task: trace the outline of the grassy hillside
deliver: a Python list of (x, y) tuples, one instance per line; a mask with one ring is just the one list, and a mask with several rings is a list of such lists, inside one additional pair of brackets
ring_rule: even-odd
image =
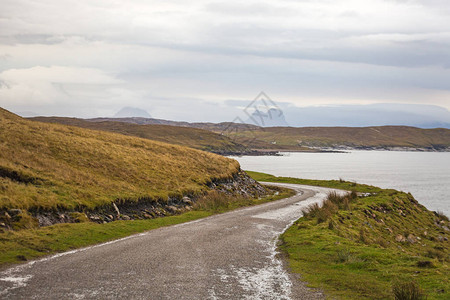
[(310, 147), (330, 147), (343, 146), (357, 148), (391, 148), (396, 147), (419, 148), (431, 150), (435, 149), (442, 150), (450, 147), (450, 129), (437, 128), (433, 129), (426, 129), (404, 126), (346, 127), (268, 127), (264, 128), (252, 125), (232, 123), (192, 123), (140, 118), (132, 118), (114, 119), (105, 118), (101, 119), (94, 119), (90, 121), (117, 121), (138, 124), (162, 124), (185, 128), (188, 127), (202, 129), (225, 135), (235, 142), (255, 149), (310, 151)]
[(346, 146), (358, 148), (368, 148), (407, 147), (414, 148), (444, 149), (450, 147), (450, 129), (422, 129), (413, 127), (401, 126), (382, 126), (378, 127), (305, 127), (301, 128), (287, 127), (276, 127), (262, 128), (233, 132), (232, 137), (238, 142), (242, 142), (246, 141), (251, 148), (266, 148), (294, 149), (302, 147), (327, 147)]
[(239, 165), (236, 161), (214, 154), (175, 145), (112, 133), (95, 131), (56, 124), (43, 123), (24, 119), (0, 108), (0, 208), (48, 209), (59, 208), (92, 208), (106, 204), (118, 199), (132, 201), (144, 197), (166, 199), (171, 194), (179, 194), (189, 192), (196, 193), (207, 188), (205, 184), (215, 178), (227, 178), (238, 171)]
[(205, 130), (196, 128), (154, 124), (146, 125), (142, 125), (124, 122), (114, 121), (87, 121), (82, 119), (57, 117), (37, 117), (31, 119), (43, 122), (56, 123), (86, 128), (120, 133), (126, 135), (139, 137), (159, 141), (179, 145), (187, 146), (193, 148), (216, 153), (239, 153), (246, 151), (246, 147), (233, 141), (227, 137), (220, 134)]
[[(274, 176), (260, 173), (250, 172), (253, 179), (278, 182), (309, 184), (339, 188), (361, 192), (370, 193), (359, 197), (355, 193), (342, 197), (331, 194), (322, 207), (316, 206), (305, 211), (305, 217), (300, 219), (282, 235), (281, 249), (287, 253), (292, 270), (302, 275), (302, 279), (317, 287), (324, 289), (328, 295), (342, 299), (394, 299), (394, 293), (404, 292), (410, 294), (414, 291), (431, 299), (450, 299), (450, 291), (449, 220), (445, 216), (429, 211), (415, 200), (411, 194), (389, 189), (384, 189), (342, 181), (316, 181)], [(396, 298), (400, 299), (425, 299), (423, 298)]]

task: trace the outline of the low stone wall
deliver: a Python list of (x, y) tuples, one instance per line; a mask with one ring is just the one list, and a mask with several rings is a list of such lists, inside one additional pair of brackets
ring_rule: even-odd
[[(191, 210), (196, 201), (201, 195), (184, 195), (181, 197), (170, 197), (166, 201), (147, 198), (143, 198), (136, 201), (130, 201), (118, 200), (108, 205), (92, 210), (77, 211), (75, 210), (70, 211), (61, 209), (49, 211), (25, 211), (18, 209), (11, 209), (7, 211), (0, 211), (0, 227), (4, 230), (8, 230), (20, 228), (19, 223), (26, 217), (32, 220), (23, 226), (31, 226), (34, 224), (40, 227), (61, 223), (73, 223), (89, 221), (100, 223), (106, 223), (118, 220), (145, 219), (149, 219), (178, 214)], [(244, 172), (240, 170), (229, 179), (215, 180), (208, 184), (209, 188), (225, 194), (230, 195), (253, 197), (259, 197), (265, 195), (267, 192), (264, 187), (250, 177)]]

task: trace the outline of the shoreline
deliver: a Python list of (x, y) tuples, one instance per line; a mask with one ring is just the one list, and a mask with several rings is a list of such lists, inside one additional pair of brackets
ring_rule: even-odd
[(345, 148), (311, 148), (311, 150), (307, 150), (285, 149), (254, 149), (249, 151), (239, 152), (229, 152), (215, 153), (225, 156), (284, 156), (280, 153), (284, 152), (287, 153), (349, 153), (349, 151), (373, 151), (396, 152), (408, 152), (445, 153), (450, 152), (450, 148), (442, 149), (413, 148), (405, 147), (391, 147), (387, 148), (383, 147), (347, 147)]

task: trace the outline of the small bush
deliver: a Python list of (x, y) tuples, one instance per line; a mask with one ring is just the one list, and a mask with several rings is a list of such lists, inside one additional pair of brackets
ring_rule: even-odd
[(70, 213), (69, 214), (70, 218), (76, 223), (81, 223), (88, 222), (90, 221), (88, 217), (87, 217), (85, 213), (77, 212), (72, 212)]
[(375, 242), (379, 245), (384, 248), (386, 248), (390, 245), (389, 244), (384, 238), (380, 237), (378, 237)]
[(417, 264), (418, 267), (423, 268), (433, 268), (434, 266), (434, 264), (430, 261), (418, 261)]
[(12, 227), (14, 230), (27, 229), (32, 229), (37, 228), (39, 227), (38, 220), (27, 213), (27, 212), (24, 211), (22, 212), (16, 216), (16, 221), (12, 223)]
[(347, 210), (350, 209), (350, 204), (353, 200), (357, 198), (357, 196), (356, 192), (346, 193), (348, 194), (342, 195), (338, 194), (337, 192), (333, 191), (334, 192), (330, 192), (327, 196), (327, 201), (329, 201), (333, 203), (338, 206), (339, 209), (343, 209)]
[(344, 262), (348, 262), (352, 259), (352, 255), (349, 251), (344, 249), (337, 252), (337, 262), (344, 263)]
[(417, 283), (413, 281), (408, 281), (410, 282), (397, 282), (393, 284), (392, 290), (394, 295), (394, 299), (399, 300), (417, 300), (426, 299), (426, 296), (423, 291), (418, 285)]
[(305, 218), (312, 218), (316, 217), (321, 208), (320, 207), (318, 203), (316, 203), (309, 205), (309, 206), (302, 210), (302, 213)]
[(334, 224), (332, 220), (330, 220), (328, 224), (328, 229), (333, 230), (334, 228)]

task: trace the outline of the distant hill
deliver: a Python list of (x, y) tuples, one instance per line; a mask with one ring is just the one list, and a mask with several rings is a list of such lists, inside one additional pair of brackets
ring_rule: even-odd
[(44, 123), (25, 119), (0, 108), (0, 154), (0, 184), (1, 188), (0, 209), (17, 208), (32, 210), (41, 210), (94, 208), (109, 204), (118, 199), (125, 201), (135, 201), (140, 198), (149, 198), (167, 200), (169, 195), (196, 193), (207, 189), (207, 183), (214, 179), (229, 178), (239, 170), (239, 164), (235, 161), (215, 154), (166, 143), (114, 133), (97, 131), (65, 125)]
[(148, 114), (148, 112), (142, 109), (133, 107), (124, 107), (114, 115), (115, 118), (134, 117), (151, 118), (150, 114)]
[[(258, 150), (275, 150), (310, 151), (314, 148), (357, 149), (381, 149), (394, 150), (403, 148), (407, 150), (430, 151), (450, 151), (450, 129), (441, 128), (427, 129), (405, 126), (340, 127), (263, 127), (247, 124), (226, 122), (222, 123), (193, 123), (172, 121), (148, 118), (97, 118), (93, 119), (82, 120), (85, 127), (120, 132), (126, 134), (135, 135), (142, 130), (137, 127), (132, 129), (131, 133), (126, 133), (125, 125), (119, 129), (111, 125), (101, 124), (110, 121), (132, 124), (158, 124), (174, 126), (180, 129), (173, 128), (171, 134), (174, 134), (179, 145), (183, 140), (182, 136), (188, 132), (182, 129), (188, 127), (206, 130), (217, 134), (236, 145), (239, 149), (246, 148)], [(217, 138), (201, 141), (193, 133), (190, 137), (193, 148), (208, 150), (206, 146)], [(44, 121), (49, 120), (70, 124), (69, 120), (78, 120), (66, 118), (44, 118), (40, 117), (35, 119)], [(146, 138), (158, 139), (163, 137), (152, 136), (155, 132), (151, 133)], [(176, 143), (167, 136), (165, 142)], [(89, 122), (98, 124), (89, 126)]]
[(92, 129), (97, 130), (101, 130), (120, 133), (126, 135), (139, 137), (173, 144), (186, 146), (206, 151), (222, 154), (237, 154), (245, 152), (248, 150), (246, 147), (233, 141), (224, 135), (210, 131), (197, 128), (175, 126), (169, 125), (154, 124), (138, 125), (145, 124), (145, 120), (150, 120), (146, 118), (125, 118), (130, 122), (120, 122), (115, 120), (125, 120), (120, 118), (106, 119), (96, 119), (96, 122), (75, 118), (53, 117), (37, 117), (31, 119), (37, 121), (62, 124)]
[(238, 142), (246, 140), (250, 142), (249, 147), (257, 148), (261, 148), (269, 144), (269, 148), (290, 149), (294, 150), (300, 147), (315, 147), (341, 149), (351, 148), (354, 149), (388, 149), (403, 148), (413, 150), (450, 151), (450, 129), (422, 129), (413, 127), (401, 126), (381, 126), (377, 127), (304, 127), (300, 128), (290, 127), (279, 127), (261, 128), (254, 130), (238, 131), (235, 135)]

